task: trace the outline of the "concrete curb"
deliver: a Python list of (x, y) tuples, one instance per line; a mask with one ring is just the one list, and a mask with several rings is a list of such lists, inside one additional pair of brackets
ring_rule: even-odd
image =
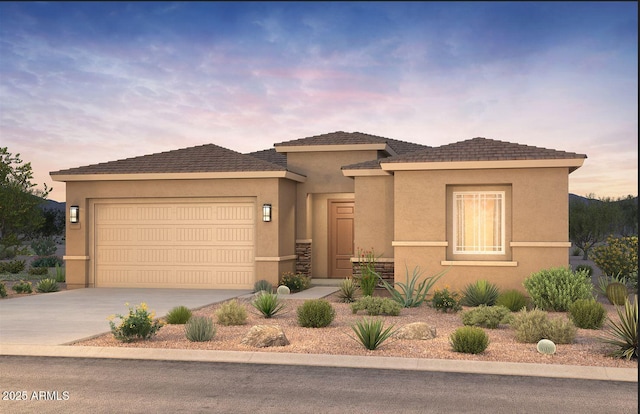
[(597, 367), (562, 365), (448, 360), (364, 356), (255, 352), (142, 348), (95, 347), (53, 345), (49, 346), (14, 344), (0, 344), (0, 356), (26, 356), (123, 359), (178, 361), (265, 364), (336, 367), (368, 369), (382, 369), (461, 373), (558, 378), (629, 382), (638, 382), (638, 370), (627, 368)]

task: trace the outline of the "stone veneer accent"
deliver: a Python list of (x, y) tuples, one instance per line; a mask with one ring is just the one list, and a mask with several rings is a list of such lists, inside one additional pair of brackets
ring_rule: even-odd
[(310, 278), (312, 274), (311, 251), (311, 241), (296, 241), (295, 253), (297, 257), (295, 267), (296, 274), (300, 273)]
[[(393, 286), (394, 282), (394, 264), (393, 259), (388, 259), (384, 260), (375, 262), (374, 267), (376, 272), (381, 275), (381, 277)], [(361, 275), (360, 267), (359, 263), (356, 259), (352, 259), (353, 276), (357, 278)]]

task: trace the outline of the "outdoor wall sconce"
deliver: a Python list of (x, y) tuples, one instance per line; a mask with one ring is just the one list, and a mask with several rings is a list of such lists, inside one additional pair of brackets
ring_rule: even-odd
[(69, 212), (69, 219), (70, 223), (78, 223), (79, 221), (79, 206), (71, 206)]
[(263, 222), (271, 222), (272, 216), (272, 205), (270, 204), (263, 204), (262, 210), (263, 212)]

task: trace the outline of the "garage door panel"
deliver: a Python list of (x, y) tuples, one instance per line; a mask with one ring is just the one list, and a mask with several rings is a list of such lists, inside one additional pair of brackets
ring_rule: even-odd
[(239, 288), (249, 288), (253, 286), (255, 253), (255, 204), (248, 202), (209, 202), (197, 203), (187, 201), (170, 203), (141, 203), (137, 204), (95, 203), (96, 226), (95, 231), (95, 276), (96, 286), (124, 287), (129, 286), (149, 287), (214, 288), (218, 287)]

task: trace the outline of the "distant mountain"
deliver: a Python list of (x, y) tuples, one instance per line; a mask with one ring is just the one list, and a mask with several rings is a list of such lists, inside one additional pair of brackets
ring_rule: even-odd
[(65, 212), (66, 208), (66, 203), (64, 202), (60, 202), (53, 200), (47, 200), (49, 199), (45, 200), (42, 206), (42, 209), (53, 210), (59, 210), (63, 212)]
[[(591, 202), (595, 202), (599, 203), (603, 201), (602, 200), (589, 198), (569, 193), (569, 200), (570, 202), (576, 200), (577, 200), (588, 203)], [(638, 198), (637, 196), (633, 198), (635, 204), (637, 205), (638, 203)], [(617, 201), (626, 201), (626, 199), (625, 199)]]

